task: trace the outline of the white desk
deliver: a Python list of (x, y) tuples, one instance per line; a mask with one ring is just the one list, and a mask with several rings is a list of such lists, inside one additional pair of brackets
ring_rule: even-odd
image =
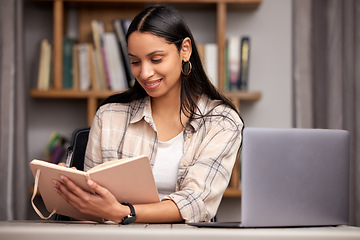
[(112, 224), (68, 223), (33, 221), (14, 221), (6, 222), (0, 222), (0, 240), (13, 240), (17, 239), (36, 240), (45, 239), (50, 240), (69, 240), (73, 239), (82, 240), (90, 240), (94, 239), (98, 240), (127, 239), (136, 240), (140, 239), (153, 240), (190, 240), (194, 239), (199, 240), (214, 240), (249, 239), (253, 240), (262, 239), (274, 239), (279, 240), (284, 239), (288, 240), (307, 239), (324, 239), (328, 240), (335, 239), (355, 239), (360, 240), (360, 228), (347, 226), (329, 227), (299, 228), (285, 228), (229, 229), (197, 228), (182, 224), (135, 224), (124, 226)]

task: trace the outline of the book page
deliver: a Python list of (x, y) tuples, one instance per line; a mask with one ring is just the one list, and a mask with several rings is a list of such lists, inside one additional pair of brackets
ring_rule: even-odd
[(117, 165), (121, 165), (139, 158), (143, 157), (145, 156), (138, 156), (140, 157), (131, 158), (127, 158), (115, 160), (110, 161), (99, 164), (87, 171), (87, 173), (91, 173), (99, 171), (105, 169), (113, 167)]
[(47, 211), (51, 212), (55, 209), (57, 213), (75, 218), (75, 219), (92, 220), (98, 220), (96, 218), (83, 214), (78, 211), (62, 198), (59, 194), (54, 191), (54, 185), (53, 180), (62, 181), (60, 177), (62, 175), (66, 176), (78, 186), (84, 190), (84, 191), (91, 192), (87, 184), (87, 173), (79, 170), (68, 168), (54, 164), (39, 160), (34, 160), (30, 163), (30, 167), (34, 176), (35, 176), (37, 171), (40, 170), (39, 183), (39, 190), (42, 198), (45, 204)]

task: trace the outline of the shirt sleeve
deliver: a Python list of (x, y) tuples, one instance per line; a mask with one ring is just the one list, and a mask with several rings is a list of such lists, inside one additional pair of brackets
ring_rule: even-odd
[(98, 110), (95, 116), (91, 126), (87, 145), (84, 162), (84, 171), (88, 171), (90, 169), (103, 162), (102, 155), (101, 146), (100, 141), (101, 143), (101, 125), (100, 110)]
[(235, 114), (232, 119), (228, 118), (218, 119), (212, 120), (210, 124), (205, 127), (207, 128), (205, 136), (197, 147), (194, 157), (190, 160), (185, 160), (191, 163), (187, 166), (180, 166), (179, 174), (184, 176), (180, 178), (180, 183), (179, 190), (164, 198), (173, 200), (177, 205), (183, 218), (187, 222), (193, 222), (208, 221), (215, 216), (223, 195), (229, 183), (233, 167), (237, 157), (242, 140), (242, 135), (243, 124), (240, 118)]

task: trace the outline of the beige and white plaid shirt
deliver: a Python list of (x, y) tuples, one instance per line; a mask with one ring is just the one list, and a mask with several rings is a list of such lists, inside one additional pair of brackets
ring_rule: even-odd
[[(176, 191), (164, 198), (173, 200), (177, 205), (183, 218), (187, 222), (209, 221), (216, 213), (223, 194), (229, 182), (236, 157), (241, 144), (243, 123), (237, 113), (228, 106), (220, 105), (218, 101), (211, 100), (203, 95), (198, 101), (198, 109), (204, 114), (210, 111), (212, 116), (194, 120), (186, 125), (184, 132), (184, 146), (183, 155), (179, 163)], [(158, 140), (156, 127), (152, 118), (150, 97), (141, 100), (123, 104), (117, 103), (106, 104), (99, 108), (92, 124), (85, 159), (85, 170), (107, 161), (147, 154), (153, 167), (158, 146)]]

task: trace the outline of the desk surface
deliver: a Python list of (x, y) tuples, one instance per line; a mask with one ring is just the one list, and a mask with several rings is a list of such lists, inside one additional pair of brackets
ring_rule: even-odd
[(128, 239), (135, 240), (139, 239), (170, 240), (189, 240), (194, 239), (199, 240), (203, 239), (210, 240), (215, 240), (224, 239), (228, 240), (235, 239), (290, 239), (294, 240), (299, 239), (360, 239), (360, 228), (348, 226), (328, 227), (274, 228), (221, 229), (209, 228), (198, 228), (182, 224), (133, 224), (125, 226), (114, 224), (97, 224), (80, 222), (76, 223), (43, 221), (5, 221), (0, 223), (0, 239), (20, 239), (35, 240), (46, 239), (57, 240), (76, 239), (80, 240), (103, 239), (109, 240), (114, 239)]

